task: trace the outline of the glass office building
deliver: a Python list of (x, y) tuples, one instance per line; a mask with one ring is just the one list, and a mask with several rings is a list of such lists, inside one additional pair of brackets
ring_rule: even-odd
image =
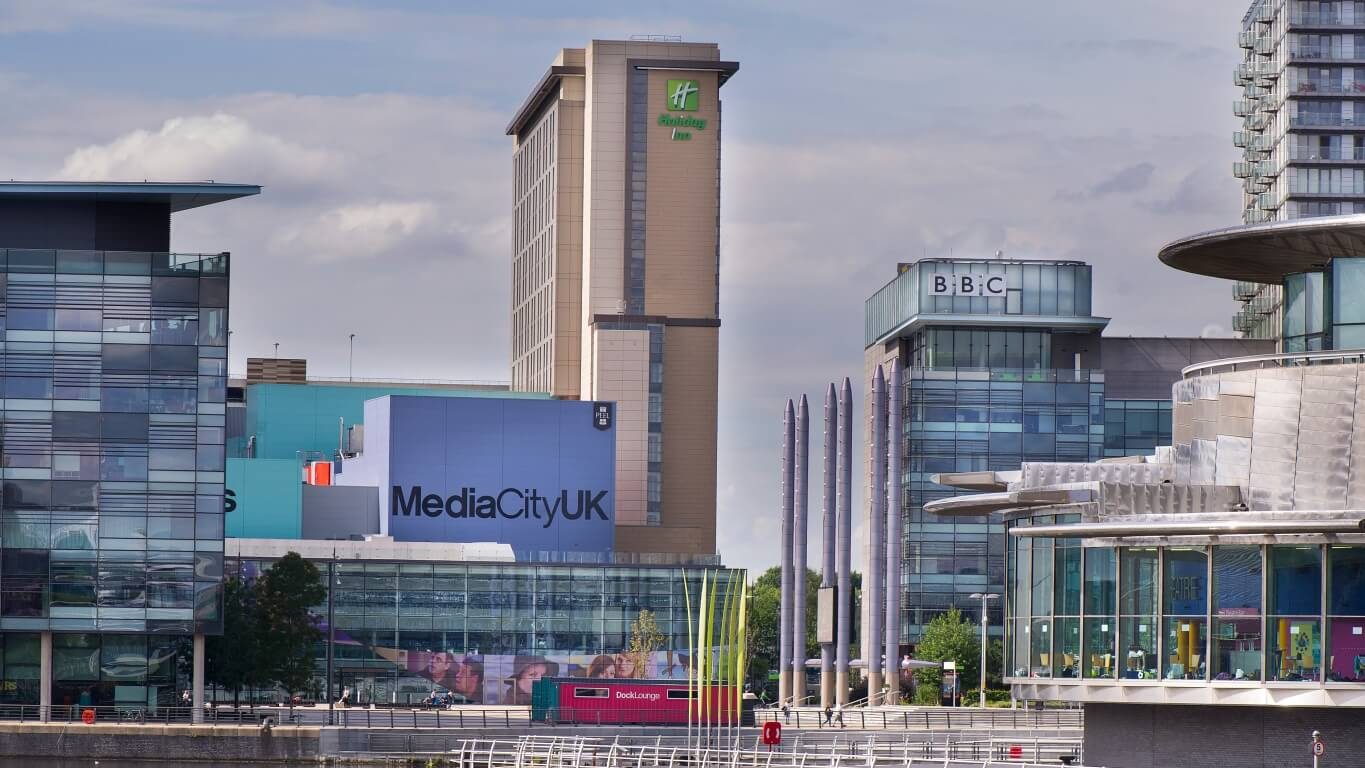
[[(903, 423), (903, 510), (902, 643), (914, 643), (931, 618), (953, 606), (974, 611), (979, 605), (969, 594), (1004, 590), (1005, 576), (1005, 529), (983, 519), (946, 518), (923, 510), (925, 504), (961, 493), (932, 480), (939, 473), (1012, 471), (1023, 462), (1090, 462), (1104, 457), (1142, 455), (1171, 440), (1171, 388), (1182, 367), (1197, 361), (1233, 354), (1273, 351), (1273, 344), (1264, 341), (1101, 337), (1109, 319), (1092, 314), (1092, 268), (1083, 262), (992, 259), (928, 259), (899, 266), (897, 277), (867, 301), (865, 362), (868, 373), (896, 358), (906, 368)], [(1003, 608), (991, 605), (991, 632), (1002, 633)]]
[(170, 212), (253, 193), (259, 188), (224, 185), (0, 184), (0, 245), (28, 246), (0, 249), (0, 327), (4, 334), (0, 420), (3, 424), (0, 530), (0, 701), (33, 703), (151, 702), (177, 695), (176, 658), (197, 638), (221, 631), (221, 602), (229, 256), (166, 253)]
[[(1357, 755), (1363, 744), (1358, 714), (1365, 703), (1365, 487), (1361, 483), (1364, 368), (1359, 354), (1330, 356), (1296, 353), (1216, 360), (1188, 368), (1172, 389), (1172, 445), (1136, 461), (1054, 464), (1025, 462), (1018, 472), (993, 477), (939, 475), (938, 481), (979, 494), (930, 503), (927, 510), (962, 520), (1002, 519), (1007, 545), (1005, 676), (1014, 696), (1027, 700), (1059, 700), (1086, 705), (1084, 756), (1089, 763), (1111, 765), (1293, 764), (1315, 730), (1341, 737), (1340, 752)], [(1224, 737), (1213, 741), (1190, 736), (1211, 731)]]
[[(703, 570), (721, 591), (746, 579), (745, 571), (719, 568), (548, 565), (479, 559), (458, 545), (436, 545), (450, 548), (451, 560), (404, 558), (402, 543), (235, 540), (229, 544), (228, 573), (254, 579), (284, 549), (298, 550), (330, 577), (334, 586), (327, 603), (314, 608), (325, 632), (329, 607), (333, 620), (333, 692), (349, 689), (355, 703), (416, 703), (428, 698), (433, 690), (451, 693), (458, 701), (485, 704), (529, 704), (530, 683), (538, 676), (678, 678), (685, 677), (689, 652), (689, 604), (694, 633)], [(652, 612), (665, 642), (640, 668), (629, 653), (630, 627), (643, 609)], [(326, 641), (318, 643), (311, 697), (323, 701), (327, 687)], [(273, 702), (279, 693), (267, 690), (258, 694)]]

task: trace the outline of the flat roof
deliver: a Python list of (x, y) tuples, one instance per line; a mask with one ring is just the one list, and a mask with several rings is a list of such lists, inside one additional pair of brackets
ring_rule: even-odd
[(1204, 232), (1174, 241), (1160, 249), (1158, 257), (1164, 264), (1186, 272), (1220, 278), (1270, 284), (1282, 283), (1287, 275), (1323, 269), (1333, 258), (1365, 256), (1365, 214), (1348, 214), (1232, 227)]
[(130, 202), (168, 203), (172, 212), (176, 212), (243, 197), (259, 194), (262, 186), (256, 185), (207, 181), (197, 182), (149, 182), (21, 181), (0, 181), (0, 202), (11, 200), (50, 200), (56, 198), (67, 200), (100, 200)]

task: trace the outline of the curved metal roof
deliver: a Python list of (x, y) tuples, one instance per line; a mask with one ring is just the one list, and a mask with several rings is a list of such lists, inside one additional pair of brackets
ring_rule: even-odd
[(1279, 284), (1290, 274), (1319, 270), (1335, 257), (1365, 257), (1365, 214), (1350, 215), (1291, 220), (1227, 228), (1197, 234), (1169, 243), (1160, 250), (1158, 256), (1166, 265), (1188, 272), (1215, 277), (1253, 282)]

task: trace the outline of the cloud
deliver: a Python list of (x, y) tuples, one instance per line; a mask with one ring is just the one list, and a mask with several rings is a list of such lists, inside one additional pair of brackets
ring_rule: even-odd
[(1229, 185), (1220, 167), (1205, 164), (1185, 174), (1172, 194), (1162, 199), (1140, 203), (1141, 207), (1159, 215), (1196, 214), (1207, 214), (1226, 209), (1229, 199), (1241, 199), (1239, 194), (1230, 194)]
[(1083, 192), (1058, 192), (1055, 199), (1070, 202), (1077, 202), (1087, 200), (1095, 200), (1114, 195), (1129, 194), (1147, 189), (1156, 167), (1150, 162), (1142, 162), (1118, 171), (1107, 178), (1089, 187)]
[(106, 143), (83, 147), (69, 154), (57, 174), (66, 180), (138, 180), (183, 181), (216, 178), (226, 181), (240, 181), (268, 176), (289, 179), (294, 185), (316, 182), (333, 170), (339, 161), (326, 152), (298, 144), (257, 130), (245, 120), (235, 115), (218, 113), (206, 116), (180, 116), (167, 119), (157, 131), (135, 130)]
[(316, 261), (330, 262), (361, 258), (376, 258), (384, 256), (435, 220), (438, 206), (429, 201), (415, 201), (401, 202), (389, 201), (346, 205), (324, 211), (302, 225), (287, 226), (271, 237), (270, 246), (275, 252), (299, 254)]

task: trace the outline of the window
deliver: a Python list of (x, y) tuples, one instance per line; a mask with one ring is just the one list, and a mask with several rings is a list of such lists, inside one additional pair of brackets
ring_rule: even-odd
[(1163, 590), (1163, 618), (1165, 629), (1165, 663), (1162, 668), (1164, 677), (1171, 679), (1203, 679), (1207, 662), (1205, 622), (1208, 609), (1207, 568), (1207, 556), (1203, 548), (1187, 547), (1172, 547), (1165, 550)]
[(1143, 679), (1155, 677), (1157, 666), (1157, 634), (1156, 599), (1158, 580), (1156, 548), (1126, 548), (1121, 550), (1120, 563), (1121, 581), (1119, 599), (1120, 616), (1119, 629), (1119, 654), (1123, 662), (1122, 676), (1126, 679)]
[(1340, 546), (1334, 545), (1329, 548), (1328, 554), (1330, 562), (1328, 612), (1330, 646), (1329, 651), (1330, 666), (1327, 671), (1328, 681), (1365, 682), (1365, 547)]
[(669, 699), (692, 699), (696, 698), (695, 693), (686, 689), (668, 689), (666, 696)]
[(1219, 546), (1213, 548), (1214, 587), (1213, 592), (1213, 629), (1210, 670), (1213, 680), (1259, 680), (1261, 676), (1262, 630), (1261, 626), (1262, 580), (1262, 548), (1255, 546)]
[(1321, 639), (1319, 618), (1321, 611), (1321, 550), (1315, 545), (1296, 546), (1278, 545), (1269, 548), (1269, 624), (1272, 640), (1267, 651), (1266, 679), (1285, 681), (1317, 681), (1321, 670)]

